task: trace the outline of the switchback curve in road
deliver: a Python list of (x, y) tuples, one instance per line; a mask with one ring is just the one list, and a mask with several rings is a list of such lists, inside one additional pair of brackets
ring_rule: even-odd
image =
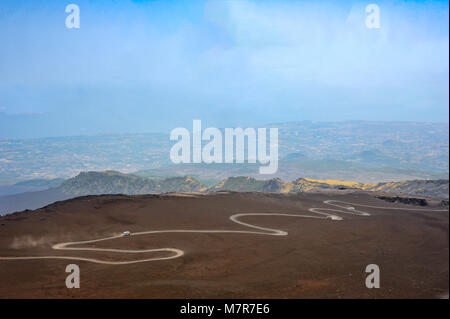
[[(370, 214), (355, 208), (355, 206), (378, 209), (389, 210), (421, 211), (436, 212), (446, 212), (449, 210), (435, 210), (415, 208), (389, 207), (385, 207), (366, 205), (336, 200), (324, 200), (324, 204), (332, 206), (337, 208), (309, 208), (308, 211), (320, 216), (278, 213), (237, 213), (229, 217), (231, 221), (245, 227), (251, 228), (253, 230), (216, 230), (212, 229), (202, 230), (155, 230), (131, 233), (130, 236), (135, 236), (166, 233), (227, 233), (250, 234), (274, 236), (287, 236), (288, 232), (281, 230), (259, 226), (241, 221), (239, 218), (247, 216), (278, 216), (304, 218), (325, 219), (336, 221), (344, 219), (335, 213), (344, 214), (348, 214), (368, 217)], [(118, 235), (97, 239), (74, 242), (59, 243), (52, 246), (54, 250), (88, 251), (125, 253), (144, 253), (167, 252), (171, 254), (169, 256), (157, 257), (144, 259), (125, 261), (109, 261), (91, 258), (71, 256), (28, 256), (6, 257), (0, 257), (2, 261), (13, 260), (61, 259), (66, 260), (86, 261), (100, 264), (117, 265), (122, 265), (173, 259), (183, 256), (185, 252), (176, 248), (163, 248), (143, 250), (130, 250), (106, 248), (78, 247), (67, 247), (70, 246), (88, 244), (115, 239), (124, 237), (122, 235)]]

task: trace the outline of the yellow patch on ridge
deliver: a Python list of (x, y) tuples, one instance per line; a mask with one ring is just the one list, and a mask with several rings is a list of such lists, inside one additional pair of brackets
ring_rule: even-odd
[(315, 179), (305, 178), (305, 180), (313, 182), (322, 183), (335, 186), (337, 185), (341, 185), (349, 187), (360, 188), (362, 188), (364, 184), (356, 182), (351, 181), (335, 180), (319, 180)]

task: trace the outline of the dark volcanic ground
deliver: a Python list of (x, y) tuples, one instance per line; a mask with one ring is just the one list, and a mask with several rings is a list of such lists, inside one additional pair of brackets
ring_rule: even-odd
[[(104, 265), (81, 261), (57, 260), (34, 260), (0, 261), (0, 298), (117, 298), (401, 298), (437, 298), (449, 295), (449, 212), (399, 211), (356, 207), (373, 215), (369, 217), (340, 214), (345, 219), (341, 221), (274, 216), (247, 216), (239, 219), (248, 223), (288, 231), (288, 236), (273, 236), (249, 234), (219, 234), (177, 233), (125, 237), (88, 245), (94, 247), (126, 249), (179, 248), (186, 254), (178, 259), (123, 265)], [(52, 250), (51, 245), (62, 242), (86, 240), (110, 236), (127, 230), (136, 231), (172, 229), (211, 229), (252, 230), (230, 221), (229, 217), (237, 212), (306, 214), (314, 215), (306, 210), (312, 207), (333, 208), (321, 202), (327, 198), (377, 206), (415, 208), (415, 206), (386, 202), (366, 193), (328, 194), (294, 194), (218, 193), (191, 197), (171, 195), (126, 196), (120, 195), (87, 196), (56, 203), (41, 209), (0, 217), (0, 256), (30, 256), (61, 255), (123, 260), (148, 258), (166, 253), (130, 254)], [(71, 263), (79, 264), (81, 271), (81, 289), (67, 289), (65, 285), (65, 267)], [(365, 285), (365, 267), (369, 264), (378, 264), (381, 272), (381, 289), (368, 289)]]

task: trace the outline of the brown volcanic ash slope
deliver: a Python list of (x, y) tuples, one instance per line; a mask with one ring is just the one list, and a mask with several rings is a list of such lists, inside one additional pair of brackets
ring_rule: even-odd
[[(255, 298), (264, 297), (273, 298), (436, 298), (448, 294), (449, 266), (448, 211), (432, 212), (428, 210), (392, 210), (359, 206), (356, 204), (414, 209), (411, 205), (385, 202), (365, 193), (337, 194), (277, 194), (220, 192), (206, 195), (141, 195), (133, 196), (117, 195), (87, 196), (56, 203), (36, 211), (17, 213), (0, 217), (0, 256), (74, 256), (112, 261), (118, 261), (168, 256), (167, 252), (146, 253), (142, 254), (92, 251), (65, 251), (52, 249), (52, 245), (63, 242), (88, 240), (107, 237), (129, 230), (134, 233), (151, 230), (188, 229), (196, 230), (203, 229), (252, 230), (229, 220), (230, 216), (237, 213), (273, 213), (315, 215), (307, 209), (314, 207), (333, 208), (325, 204), (323, 200), (337, 200), (351, 202), (356, 209), (371, 213), (369, 217), (335, 213), (345, 218), (340, 221), (282, 216), (243, 216), (240, 221), (254, 225), (287, 231), (288, 236), (272, 236), (242, 233), (166, 233), (124, 237), (84, 245), (84, 247), (132, 250), (154, 249), (170, 247), (184, 251), (184, 255), (174, 259), (123, 265), (108, 265), (89, 262), (52, 259), (30, 260), (0, 260), (0, 298), (29, 297), (42, 297), (83, 298), (87, 297), (170, 298), (227, 298), (240, 297)], [(67, 289), (65, 285), (65, 267), (71, 263), (79, 264), (81, 271), (81, 289)], [(365, 285), (365, 266), (375, 263), (381, 267), (381, 289), (367, 289)]]

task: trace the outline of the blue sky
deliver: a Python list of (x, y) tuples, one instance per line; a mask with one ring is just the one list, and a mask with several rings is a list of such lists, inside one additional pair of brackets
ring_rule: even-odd
[[(0, 138), (13, 138), (125, 132), (163, 132), (178, 126), (191, 127), (193, 119), (200, 119), (208, 126), (244, 126), (286, 121), (389, 120), (448, 122), (449, 36), (449, 19), (448, 2), (432, 1), (272, 1), (219, 0), (201, 1), (14, 1), (0, 2)], [(65, 6), (71, 2), (80, 6), (81, 29), (65, 28)], [(380, 8), (380, 29), (367, 29), (365, 6), (375, 2)]]

